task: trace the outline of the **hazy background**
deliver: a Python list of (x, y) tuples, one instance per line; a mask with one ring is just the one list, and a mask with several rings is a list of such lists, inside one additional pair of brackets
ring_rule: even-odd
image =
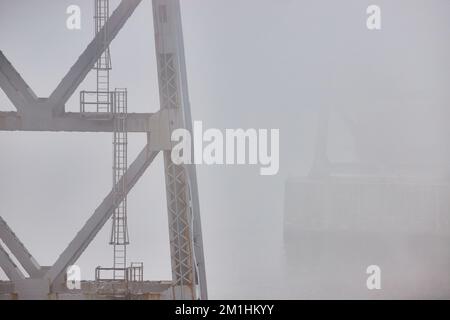
[[(277, 176), (260, 176), (258, 166), (202, 166), (198, 168), (199, 188), (208, 283), (210, 298), (310, 298), (308, 289), (294, 286), (287, 272), (282, 235), (284, 184), (288, 177), (305, 175), (312, 165), (318, 110), (323, 106), (346, 109), (368, 133), (360, 136), (373, 163), (414, 163), (420, 165), (445, 166), (449, 159), (448, 126), (450, 31), (450, 2), (445, 0), (368, 1), (364, 0), (181, 0), (190, 96), (193, 119), (203, 121), (205, 127), (230, 128), (280, 128), (280, 170)], [(22, 133), (0, 132), (0, 213), (42, 265), (51, 265), (111, 188), (112, 134)], [(39, 96), (48, 96), (93, 37), (93, 0), (0, 1), (0, 48)], [(129, 195), (129, 261), (144, 261), (147, 279), (171, 279), (163, 168), (160, 156)], [(111, 75), (112, 87), (128, 87), (130, 112), (149, 112), (159, 110), (151, 2), (144, 0), (111, 45), (113, 68)], [(93, 279), (95, 266), (111, 266), (113, 249), (108, 245), (110, 226), (108, 222), (78, 262), (86, 279)], [(356, 160), (355, 143), (345, 129), (336, 124), (335, 141), (328, 152), (336, 160)], [(366, 7), (374, 2), (382, 8), (382, 31), (369, 31), (366, 27)], [(81, 5), (82, 13), (82, 31), (66, 30), (66, 8), (71, 4)], [(145, 144), (145, 135), (130, 135), (130, 162)], [(66, 110), (79, 111), (78, 90), (67, 105)], [(15, 110), (0, 91), (0, 110)], [(92, 74), (78, 89), (94, 89)]]

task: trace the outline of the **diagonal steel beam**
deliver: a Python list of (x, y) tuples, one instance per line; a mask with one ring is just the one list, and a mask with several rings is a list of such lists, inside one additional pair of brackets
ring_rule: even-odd
[(0, 267), (5, 273), (9, 279), (9, 280), (14, 281), (25, 279), (25, 277), (23, 273), (18, 269), (17, 265), (13, 262), (8, 254), (4, 249), (0, 243)]
[(1, 50), (0, 53), (0, 87), (5, 93), (18, 111), (24, 110), (25, 106), (36, 101), (37, 97), (21, 76), (11, 64), (5, 56)]
[(9, 249), (29, 275), (32, 278), (36, 278), (42, 276), (41, 268), (34, 258), (3, 219), (4, 218), (0, 217), (0, 238)]
[(121, 184), (125, 182), (126, 188), (126, 192), (117, 199), (117, 195), (114, 191), (114, 187), (82, 228), (50, 269), (44, 277), (52, 283), (64, 272), (69, 265), (74, 264), (110, 217), (117, 206), (129, 192), (137, 182), (158, 154), (158, 151), (152, 151), (150, 145), (151, 144), (147, 144), (117, 184)]
[(64, 112), (64, 106), (67, 101), (91, 70), (99, 58), (124, 25), (128, 19), (142, 0), (122, 0), (117, 8), (105, 24), (103, 28), (95, 37), (53, 92), (49, 98), (49, 102), (55, 114), (60, 114)]

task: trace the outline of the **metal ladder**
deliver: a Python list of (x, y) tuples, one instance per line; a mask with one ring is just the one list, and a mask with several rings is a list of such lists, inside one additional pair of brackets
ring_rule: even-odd
[(112, 217), (112, 226), (110, 244), (114, 245), (113, 274), (114, 280), (126, 280), (126, 250), (129, 243), (129, 239), (127, 223), (127, 208), (126, 185), (125, 179), (121, 179), (127, 169), (127, 152), (128, 138), (126, 126), (127, 112), (127, 93), (126, 89), (116, 89), (114, 93), (113, 113), (114, 125), (113, 148), (114, 148), (113, 171), (113, 179), (115, 199), (117, 206)]
[[(111, 112), (110, 107), (112, 104), (110, 93), (110, 79), (109, 74), (112, 67), (109, 47), (106, 47), (103, 53), (95, 64), (94, 68), (97, 74), (97, 112), (102, 113), (107, 113)], [(95, 35), (97, 36), (105, 26), (106, 23), (109, 17), (109, 0), (95, 0), (95, 14), (94, 18), (95, 24)], [(99, 43), (102, 48), (106, 46), (108, 31), (105, 29), (106, 32), (103, 33), (104, 37)]]
[(120, 181), (127, 169), (127, 145), (128, 145), (126, 124), (127, 118), (127, 89), (117, 89), (111, 92), (110, 89), (110, 71), (112, 68), (110, 52), (109, 46), (107, 46), (107, 22), (109, 18), (109, 0), (95, 0), (95, 13), (94, 18), (95, 32), (95, 36), (101, 34), (104, 38), (97, 42), (104, 51), (97, 61), (93, 69), (96, 70), (96, 91), (84, 91), (80, 92), (81, 114), (88, 114), (87, 106), (99, 114), (95, 118), (95, 120), (104, 120), (113, 121), (114, 128), (113, 137), (113, 175), (114, 197), (116, 208), (112, 216), (112, 224), (110, 240), (110, 244), (113, 245), (113, 267), (108, 269), (113, 270), (113, 280), (126, 280), (127, 256), (127, 247), (129, 240), (127, 222), (127, 209), (126, 186), (125, 180)]
[[(127, 105), (127, 92), (123, 89), (116, 89), (113, 95), (110, 94), (110, 71), (112, 67), (109, 47), (108, 46), (98, 60), (94, 68), (97, 74), (97, 112), (104, 113), (112, 112), (114, 124), (113, 143), (113, 180), (115, 199), (117, 206), (112, 217), (112, 224), (110, 244), (113, 245), (113, 280), (125, 280), (126, 276), (127, 250), (127, 245), (129, 244), (127, 222), (127, 201), (126, 197), (122, 198), (126, 193), (126, 186), (125, 181), (119, 183), (127, 168), (127, 136), (126, 127)], [(109, 18), (109, 0), (95, 0), (95, 34), (98, 35), (102, 29), (107, 27), (106, 24)], [(100, 43), (103, 49), (106, 43), (107, 30), (103, 33), (105, 37)]]

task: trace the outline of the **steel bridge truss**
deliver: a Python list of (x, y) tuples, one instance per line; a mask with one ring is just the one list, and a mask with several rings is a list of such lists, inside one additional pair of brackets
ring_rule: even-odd
[[(127, 113), (121, 124), (129, 132), (147, 133), (147, 144), (140, 153), (115, 182), (114, 186), (52, 266), (40, 266), (0, 216), (0, 265), (10, 280), (9, 293), (20, 299), (46, 299), (68, 293), (64, 281), (67, 268), (75, 263), (150, 165), (160, 151), (164, 156), (172, 273), (172, 279), (166, 297), (177, 299), (207, 299), (207, 293), (204, 257), (195, 166), (179, 166), (172, 163), (170, 153), (173, 146), (169, 134), (178, 127), (193, 130), (189, 103), (179, 0), (152, 0), (160, 99), (160, 111), (153, 113)], [(48, 98), (38, 98), (0, 50), (0, 86), (16, 108), (16, 112), (0, 112), (0, 131), (96, 132), (117, 132), (117, 120), (112, 117), (108, 119), (96, 112), (65, 112), (65, 105), (89, 72), (104, 57), (109, 60), (108, 47), (142, 0), (122, 0), (108, 20), (104, 22), (94, 38)], [(8, 248), (28, 274), (24, 274), (16, 265), (4, 247)]]

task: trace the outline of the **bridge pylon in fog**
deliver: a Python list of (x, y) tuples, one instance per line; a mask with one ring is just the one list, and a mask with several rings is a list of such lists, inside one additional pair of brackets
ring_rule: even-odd
[[(13, 299), (133, 298), (142, 299), (207, 299), (205, 266), (195, 165), (175, 165), (171, 160), (172, 142), (170, 138), (172, 131), (178, 128), (185, 128), (192, 131), (192, 124), (189, 101), (179, 0), (153, 0), (154, 34), (159, 84), (160, 110), (155, 113), (127, 113), (117, 121), (117, 104), (123, 97), (123, 91), (115, 92), (105, 98), (112, 107), (93, 112), (86, 109), (76, 112), (66, 112), (65, 105), (88, 74), (102, 58), (109, 55), (109, 45), (143, 0), (123, 0), (99, 29), (94, 38), (48, 98), (38, 98), (0, 50), (0, 86), (17, 110), (13, 112), (0, 112), (0, 131), (93, 132), (117, 132), (117, 124), (121, 123), (121, 134), (132, 132), (146, 134), (147, 138), (146, 146), (117, 179), (113, 187), (53, 265), (41, 266), (32, 256), (4, 220), (0, 216), (0, 266), (10, 280), (0, 282), (0, 298)], [(141, 265), (124, 266), (124, 279), (104, 279), (99, 276), (95, 281), (83, 281), (73, 288), (67, 285), (67, 269), (75, 263), (151, 164), (161, 151), (164, 157), (165, 181), (167, 200), (172, 277), (172, 281), (144, 281)], [(23, 268), (17, 267), (16, 260)]]

